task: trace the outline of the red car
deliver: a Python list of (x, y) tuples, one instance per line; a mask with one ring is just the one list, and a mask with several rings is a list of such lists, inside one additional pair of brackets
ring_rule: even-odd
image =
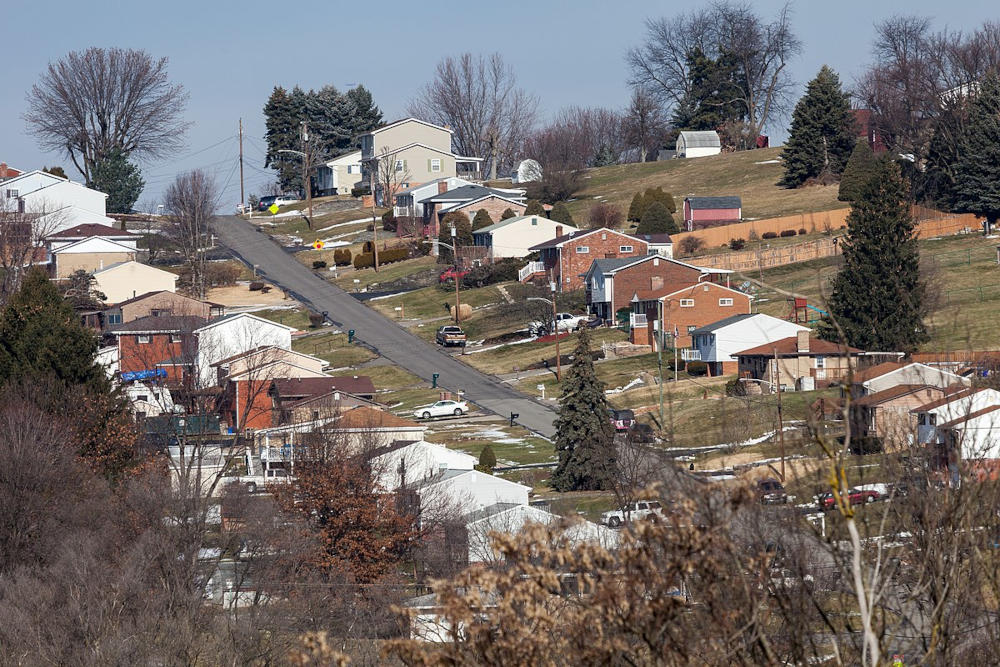
[[(880, 499), (880, 495), (877, 491), (857, 489), (848, 490), (848, 498), (850, 506), (870, 503)], [(817, 499), (820, 509), (827, 510), (834, 508), (836, 504), (832, 491), (817, 495)]]
[(454, 267), (450, 267), (438, 277), (440, 282), (444, 282), (450, 280), (463, 277), (468, 274), (468, 271), (457, 271)]

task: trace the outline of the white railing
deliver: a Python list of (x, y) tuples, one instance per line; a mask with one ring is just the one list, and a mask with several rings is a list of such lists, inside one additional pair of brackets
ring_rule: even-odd
[(526, 266), (519, 270), (518, 277), (520, 282), (523, 282), (533, 274), (543, 272), (545, 271), (544, 263), (540, 261), (531, 261)]
[(691, 349), (687, 348), (681, 350), (681, 358), (685, 361), (701, 361), (701, 351), (697, 349)]
[(641, 327), (646, 327), (648, 324), (647, 315), (644, 313), (630, 313), (630, 325), (632, 328)]

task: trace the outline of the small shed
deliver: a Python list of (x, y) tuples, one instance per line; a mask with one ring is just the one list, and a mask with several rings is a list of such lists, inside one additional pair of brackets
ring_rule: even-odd
[(511, 173), (511, 180), (513, 184), (540, 181), (542, 177), (542, 169), (539, 163), (532, 159), (524, 159), (516, 163)]
[(716, 197), (688, 197), (683, 200), (683, 215), (687, 231), (708, 227), (730, 224), (738, 222), (742, 219), (742, 205), (740, 196), (720, 196)]
[(681, 131), (676, 142), (676, 153), (678, 158), (691, 158), (715, 155), (721, 153), (721, 141), (716, 131)]

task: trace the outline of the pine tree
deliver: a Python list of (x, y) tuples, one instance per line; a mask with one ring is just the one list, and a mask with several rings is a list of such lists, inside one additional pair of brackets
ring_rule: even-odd
[[(861, 349), (910, 352), (927, 339), (923, 324), (924, 308), (924, 287), (920, 280), (918, 250), (908, 201), (905, 196), (906, 187), (896, 163), (884, 160), (878, 162), (876, 173), (861, 189), (847, 219), (847, 234), (842, 244), (843, 264), (834, 281), (829, 304), (829, 318), (821, 322), (820, 333), (827, 340), (846, 343)], [(843, 330), (844, 342), (834, 323)]]
[(503, 212), (500, 217), (501, 221), (504, 220), (518, 216), (511, 208), (506, 208)]
[(652, 202), (657, 201), (663, 204), (666, 208), (668, 212), (672, 214), (676, 212), (676, 204), (672, 195), (664, 191), (661, 186), (654, 188), (648, 188), (645, 192), (642, 200), (644, 205), (648, 207)]
[(644, 195), (640, 192), (636, 192), (631, 202), (628, 210), (627, 219), (633, 222), (639, 222), (641, 219), (645, 208)]
[(558, 418), (555, 423), (557, 433), (555, 446), (558, 457), (558, 463), (551, 480), (552, 489), (560, 491), (607, 489), (612, 473), (614, 454), (614, 433), (604, 392), (605, 386), (596, 375), (591, 352), (589, 332), (585, 329), (580, 332), (573, 363), (564, 377)]
[(489, 226), (493, 224), (493, 221), (486, 209), (479, 209), (475, 215), (472, 222), (472, 230), (475, 231)]
[(853, 118), (850, 112), (849, 95), (842, 91), (839, 78), (835, 72), (824, 65), (816, 77), (808, 85), (806, 94), (799, 100), (794, 111), (789, 139), (782, 153), (785, 174), (778, 185), (794, 188), (803, 184), (807, 179), (841, 174), (855, 145), (855, 136)]
[(94, 189), (107, 194), (106, 208), (109, 213), (129, 213), (140, 196), (145, 185), (139, 168), (128, 160), (128, 154), (119, 148), (113, 148), (95, 162), (87, 187)]
[(845, 168), (841, 178), (838, 195), (838, 200), (850, 202), (857, 198), (864, 184), (871, 179), (878, 169), (877, 164), (878, 160), (871, 149), (867, 138), (863, 137), (858, 139)]
[(348, 123), (348, 132), (353, 138), (352, 148), (356, 149), (360, 148), (360, 136), (383, 125), (383, 115), (380, 109), (374, 102), (371, 92), (362, 85), (358, 85), (347, 92), (345, 96), (349, 108)]
[(476, 469), (487, 474), (492, 474), (497, 462), (496, 456), (491, 446), (487, 443), (481, 451)]
[(570, 225), (575, 225), (574, 221), (569, 211), (562, 202), (557, 202), (553, 207), (549, 215), (549, 218), (554, 221)]
[(277, 169), (280, 187), (284, 190), (291, 190), (298, 187), (301, 182), (301, 164), (292, 160), (293, 155), (279, 152), (281, 150), (300, 150), (299, 115), (293, 104), (291, 97), (284, 88), (276, 86), (264, 107), (266, 131), (267, 153), (264, 166)]
[(13, 295), (0, 314), (0, 384), (9, 381), (51, 376), (68, 385), (83, 385), (106, 390), (108, 385), (104, 371), (95, 362), (97, 339), (91, 332), (82, 327), (76, 314), (41, 268), (36, 267), (29, 272), (18, 292)]
[[(445, 244), (461, 247), (473, 245), (472, 225), (465, 213), (453, 212), (445, 215), (441, 220), (439, 226), (439, 242)], [(452, 263), (455, 257), (449, 248), (442, 246), (439, 249), (439, 263)], [(451, 226), (455, 227), (456, 235), (453, 239), (451, 235)]]
[(529, 216), (533, 215), (538, 216), (544, 216), (545, 212), (541, 202), (535, 199), (531, 199), (527, 201), (524, 215)]
[(986, 218), (992, 228), (1000, 217), (1000, 79), (994, 73), (983, 79), (969, 112), (969, 117), (962, 138), (960, 155), (956, 170), (955, 204), (958, 211), (973, 213)]
[(657, 201), (653, 201), (646, 209), (636, 230), (636, 234), (648, 234), (677, 233), (677, 228), (672, 216), (662, 202)]

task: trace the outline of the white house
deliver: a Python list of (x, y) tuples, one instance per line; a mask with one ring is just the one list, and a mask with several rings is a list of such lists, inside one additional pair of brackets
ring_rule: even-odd
[(263, 346), (272, 346), (284, 349), (291, 349), (291, 334), (295, 328), (268, 320), (249, 313), (238, 313), (224, 316), (213, 320), (193, 332), (197, 339), (197, 351), (195, 363), (201, 387), (215, 386), (218, 381), (218, 374), (213, 364), (220, 361)]
[(15, 210), (39, 215), (38, 227), (40, 232), (45, 235), (85, 223), (113, 224), (113, 220), (106, 216), (106, 194), (89, 188), (79, 183), (37, 169), (3, 181), (0, 187), (0, 205), (9, 210)]
[(490, 256), (494, 258), (522, 258), (531, 253), (530, 248), (535, 245), (555, 238), (560, 235), (580, 231), (576, 228), (538, 215), (519, 216), (506, 219), (473, 232), (474, 245), (490, 248)]
[(943, 388), (956, 385), (963, 385), (967, 386), (971, 383), (969, 379), (941, 369), (936, 368), (920, 363), (914, 362), (900, 367), (877, 376), (865, 379), (860, 383), (863, 390), (862, 395), (874, 394), (899, 385), (925, 385)]
[[(503, 557), (493, 549), (489, 535), (492, 532), (515, 534), (531, 523), (549, 525), (562, 521), (562, 517), (539, 508), (526, 505), (497, 504), (472, 513), (466, 517), (466, 528), (468, 544), (468, 563), (497, 562)], [(568, 526), (563, 533), (572, 544), (593, 543), (608, 547), (616, 545), (618, 540), (618, 533), (606, 527), (587, 521), (579, 520)]]
[(166, 413), (174, 413), (174, 405), (170, 391), (167, 387), (155, 384), (147, 385), (141, 382), (134, 382), (124, 386), (124, 393), (129, 400), (133, 411), (138, 415), (146, 417), (154, 417)]
[(736, 372), (739, 365), (735, 355), (740, 351), (791, 337), (795, 337), (799, 331), (811, 331), (808, 327), (760, 313), (735, 315), (694, 330), (690, 334), (692, 338), (692, 349), (684, 354), (686, 359), (707, 362), (710, 375), (717, 376)]
[(719, 154), (721, 150), (721, 142), (718, 133), (713, 131), (681, 131), (676, 142), (676, 153), (678, 158), (694, 158)]
[(988, 459), (1000, 458), (1000, 405), (993, 405), (938, 426), (940, 436), (947, 449), (954, 451), (961, 451), (961, 460)]
[(437, 179), (421, 184), (412, 186), (398, 191), (394, 199), (394, 216), (397, 218), (414, 217), (412, 218), (423, 217), (424, 213), (423, 204), (425, 200), (447, 191), (456, 189), (460, 187), (474, 185), (472, 181), (457, 177), (446, 177)]
[(539, 163), (532, 159), (523, 159), (516, 163), (511, 173), (511, 179), (512, 183), (522, 183), (540, 181), (542, 177), (542, 169)]
[(373, 469), (379, 472), (381, 487), (387, 491), (394, 491), (404, 485), (418, 485), (445, 471), (451, 470), (472, 471), (477, 463), (477, 458), (462, 452), (450, 449), (442, 445), (421, 440), (393, 448), (388, 452), (373, 458)]
[(935, 401), (911, 410), (911, 414), (915, 414), (917, 418), (918, 430), (917, 437), (918, 443), (925, 444), (940, 441), (937, 426), (957, 420), (981, 411), (992, 406), (1000, 406), (1000, 391), (988, 388), (982, 388), (974, 389), (970, 388), (955, 392)]
[(339, 195), (348, 194), (361, 179), (361, 150), (342, 155), (327, 162), (318, 168), (315, 179), (317, 194), (324, 195)]
[(529, 487), (475, 470), (446, 470), (435, 477), (427, 480), (416, 489), (421, 499), (422, 512), (429, 507), (444, 507), (456, 510), (464, 515), (499, 503), (515, 505), (524, 505), (528, 504)]
[(137, 251), (137, 242), (141, 235), (119, 229), (103, 224), (85, 223), (47, 235), (44, 240), (47, 248), (51, 251), (76, 242), (92, 238), (100, 238), (110, 240)]
[(179, 277), (175, 274), (165, 271), (134, 261), (128, 261), (108, 266), (96, 271), (93, 275), (96, 282), (96, 288), (105, 295), (107, 303), (119, 303), (146, 293), (159, 291), (176, 292), (176, 283)]

